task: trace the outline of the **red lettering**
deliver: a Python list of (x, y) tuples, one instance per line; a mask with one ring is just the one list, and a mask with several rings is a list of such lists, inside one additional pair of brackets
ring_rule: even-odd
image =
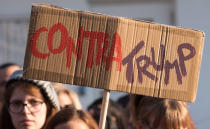
[(104, 45), (103, 50), (104, 51), (102, 57), (104, 62), (106, 62), (107, 58), (105, 55), (108, 49), (109, 41), (108, 43), (109, 34), (107, 34), (105, 33)]
[(78, 41), (77, 52), (77, 56), (78, 60), (81, 60), (82, 56), (82, 52), (83, 42), (83, 28), (81, 25), (79, 29), (79, 35), (78, 33), (79, 36)]
[(69, 37), (67, 41), (67, 50), (66, 55), (67, 53), (66, 57), (67, 55), (67, 62), (66, 66), (69, 67), (70, 67), (71, 63), (71, 59), (72, 51), (76, 56), (77, 54), (77, 59), (80, 60), (81, 60), (82, 56), (83, 39), (83, 27), (81, 26), (80, 25), (79, 32), (78, 45), (76, 49), (76, 47), (72, 38), (73, 37)]
[[(119, 34), (115, 33), (112, 40), (112, 44), (110, 52), (108, 57), (106, 61), (106, 70), (109, 70), (111, 65), (112, 61), (116, 61), (118, 63), (117, 68), (118, 71), (121, 71), (122, 55), (121, 46), (121, 40)], [(114, 52), (116, 48), (117, 56), (118, 57), (112, 57), (114, 56)]]
[(89, 37), (89, 45), (88, 52), (87, 63), (87, 67), (92, 68), (93, 62), (94, 51), (95, 41), (97, 38), (97, 33), (99, 32), (93, 32), (85, 31), (84, 34), (85, 37)]
[(33, 55), (36, 57), (44, 59), (48, 57), (50, 54), (51, 53), (42, 53), (38, 51), (36, 46), (37, 44), (37, 42), (36, 42), (38, 39), (41, 32), (47, 31), (49, 30), (45, 27), (43, 27), (41, 28), (35, 32), (33, 36), (32, 37), (31, 41), (30, 42), (30, 49)]
[[(39, 58), (45, 59), (46, 58), (52, 53), (53, 54), (58, 54), (62, 52), (66, 49), (66, 57), (67, 59), (66, 66), (69, 67), (71, 66), (71, 57), (73, 52), (76, 56), (78, 60), (81, 60), (82, 56), (83, 46), (83, 39), (84, 37), (89, 38), (89, 43), (87, 59), (87, 66), (88, 68), (92, 68), (93, 64), (98, 65), (100, 65), (101, 61), (107, 62), (106, 63), (106, 70), (109, 70), (113, 61), (115, 61), (118, 63), (117, 66), (117, 70), (121, 72), (121, 64), (122, 56), (121, 45), (121, 41), (120, 37), (116, 32), (113, 37), (111, 48), (109, 53), (107, 53), (109, 43), (108, 41), (109, 35), (104, 32), (84, 31), (82, 26), (80, 26), (78, 35), (77, 48), (76, 46), (72, 38), (73, 37), (68, 36), (68, 31), (65, 26), (64, 27), (61, 23), (57, 23), (50, 28), (49, 31), (47, 41), (48, 48), (50, 52), (50, 53), (42, 53), (38, 51), (36, 45), (37, 45), (37, 41), (41, 33), (41, 32), (48, 31), (46, 27), (39, 28), (32, 37), (30, 44), (30, 51), (31, 49), (33, 55)], [(53, 43), (54, 39), (54, 35), (60, 31), (61, 34), (59, 46), (56, 49)], [(96, 49), (97, 50), (95, 62), (94, 61), (94, 52), (96, 40), (97, 40), (97, 44)], [(117, 55), (118, 56), (114, 57), (113, 58), (115, 50)], [(56, 41), (58, 40), (57, 38)]]
[[(96, 65), (99, 65), (101, 62), (102, 55), (104, 59), (105, 59), (105, 55), (104, 57), (103, 54), (105, 54), (107, 50), (108, 46), (108, 43), (107, 38), (109, 37), (108, 34), (107, 34), (103, 32), (98, 32), (97, 47), (97, 54), (96, 61)], [(104, 47), (102, 49), (102, 43), (104, 43)], [(107, 60), (102, 60), (105, 62)]]
[(70, 36), (68, 39), (67, 46), (67, 50), (66, 54), (67, 58), (67, 62), (66, 66), (69, 67), (70, 67), (71, 63), (71, 59), (72, 51), (76, 56), (77, 53), (76, 48), (74, 44), (73, 40)]
[[(68, 37), (68, 33), (67, 29), (61, 24), (60, 23), (53, 25), (50, 29), (48, 36), (48, 47), (50, 51), (54, 54), (61, 53), (66, 47), (66, 42)], [(56, 31), (57, 32), (58, 30), (60, 30), (61, 34), (61, 39), (60, 46), (58, 48), (54, 49), (53, 46), (53, 37)]]

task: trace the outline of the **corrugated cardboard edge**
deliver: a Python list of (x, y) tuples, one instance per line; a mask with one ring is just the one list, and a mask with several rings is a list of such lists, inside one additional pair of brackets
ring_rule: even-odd
[[(203, 44), (204, 46), (204, 36), (205, 36), (204, 32), (202, 32), (198, 30), (196, 30), (185, 28), (170, 26), (161, 24), (161, 26), (162, 27), (168, 29), (172, 32), (179, 35), (191, 36), (196, 38), (200, 38), (201, 42), (203, 42), (202, 46)], [(122, 22), (126, 20), (129, 22), (134, 22), (138, 21), (146, 23), (144, 22), (146, 21), (136, 20), (126, 18), (110, 16), (106, 15), (93, 13), (91, 12), (76, 11), (74, 12), (79, 12), (87, 15), (106, 16), (112, 19), (116, 19)], [(61, 8), (54, 6), (45, 5), (41, 5), (33, 4), (32, 8), (32, 12), (33, 10), (34, 14), (36, 14), (37, 9), (36, 7), (40, 7), (41, 6), (46, 8), (58, 10), (69, 11), (68, 9)], [(35, 16), (31, 16), (30, 23), (31, 25), (31, 23), (35, 24), (37, 22)], [(197, 88), (190, 94), (194, 94), (194, 98), (192, 98), (189, 101), (193, 102), (194, 101), (196, 96)], [(201, 55), (199, 55), (202, 59), (202, 53), (203, 47), (200, 48), (202, 48), (199, 53)], [(26, 69), (28, 65), (26, 61), (24, 64), (24, 69)], [(160, 25), (160, 24), (152, 23), (150, 22), (145, 22), (148, 23), (154, 25)], [(34, 28), (30, 28), (29, 31), (29, 32), (33, 32), (31, 30)], [(28, 60), (29, 57), (25, 57), (25, 60)], [(100, 88), (102, 87), (94, 87), (96, 88)], [(158, 94), (156, 97), (160, 97)], [(110, 75), (113, 75), (111, 72)], [(197, 78), (199, 78), (199, 73), (198, 76)], [(30, 39), (29, 37), (28, 41), (29, 43), (29, 39)], [(26, 48), (26, 52), (27, 54), (27, 50)], [(24, 74), (25, 76), (25, 72), (24, 70)], [(106, 89), (107, 88), (102, 88), (104, 89)], [(27, 45), (29, 44), (28, 42)], [(198, 81), (197, 84), (198, 86)], [(183, 31), (184, 29), (184, 33)], [(29, 33), (28, 35), (30, 35)], [(113, 70), (112, 72), (114, 72)], [(113, 90), (115, 90), (114, 88)], [(28, 49), (28, 46), (27, 47)], [(201, 64), (200, 65), (201, 67)]]

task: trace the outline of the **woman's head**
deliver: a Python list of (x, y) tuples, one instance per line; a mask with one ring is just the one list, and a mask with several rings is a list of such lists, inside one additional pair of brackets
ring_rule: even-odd
[[(106, 121), (105, 129), (125, 129), (127, 124), (126, 122), (127, 122), (126, 116), (124, 111), (120, 105), (117, 105), (119, 104), (115, 102), (110, 99), (109, 102), (108, 110), (107, 114)], [(88, 111), (96, 121), (98, 124), (100, 119), (100, 114), (102, 106), (102, 98), (98, 98), (100, 99), (95, 100), (92, 104), (88, 106)]]
[(41, 93), (40, 89), (26, 82), (18, 81), (12, 84), (15, 88), (11, 91), (9, 92), (13, 92), (5, 97), (9, 100), (6, 101), (9, 103), (6, 103), (8, 111), (9, 114), (13, 125), (16, 129), (20, 129), (25, 127), (29, 129), (36, 128), (42, 128), (45, 122), (45, 120), (47, 116), (47, 110), (51, 109), (50, 108), (46, 101)]
[(194, 128), (192, 120), (188, 110), (187, 104), (184, 102), (166, 99), (155, 98), (151, 97), (143, 97), (139, 104), (137, 105), (136, 109), (138, 109), (133, 117), (135, 119), (133, 125), (138, 129), (145, 129), (149, 128), (156, 129), (183, 129)]
[(53, 92), (53, 88), (49, 85), (50, 83), (42, 81), (34, 80), (30, 80), (22, 78), (22, 75), (15, 73), (13, 73), (17, 75), (12, 75), (12, 76), (7, 85), (7, 89), (5, 95), (5, 103), (3, 109), (2, 108), (1, 128), (8, 129), (18, 129), (22, 128), (31, 129), (36, 129), (43, 128), (47, 121), (55, 114), (58, 109), (59, 111), (59, 106), (56, 94), (54, 93)]
[(61, 108), (63, 108), (70, 105), (74, 105), (76, 109), (82, 109), (82, 106), (79, 100), (79, 98), (77, 94), (72, 90), (69, 89), (63, 85), (59, 83), (55, 83), (54, 85), (53, 83), (53, 86), (55, 89), (58, 96), (59, 101)]
[(84, 110), (78, 110), (73, 106), (69, 106), (71, 107), (65, 108), (60, 111), (52, 118), (48, 124), (46, 129), (98, 129), (98, 127), (96, 123), (93, 119), (88, 113), (83, 111)]

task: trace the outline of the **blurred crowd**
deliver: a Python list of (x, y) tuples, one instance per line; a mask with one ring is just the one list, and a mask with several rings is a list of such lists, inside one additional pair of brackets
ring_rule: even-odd
[[(84, 110), (79, 100), (80, 96), (75, 92), (64, 85), (59, 83), (54, 83), (45, 81), (28, 79), (22, 77), (23, 71), (19, 65), (12, 63), (8, 63), (0, 65), (0, 129), (98, 129), (100, 118), (100, 114), (102, 106), (102, 98), (99, 98), (89, 105), (87, 109)], [(181, 101), (137, 95), (129, 95), (129, 94), (120, 98), (116, 102), (110, 99), (106, 119), (105, 129), (196, 129), (195, 125), (188, 110), (188, 107), (186, 103)]]

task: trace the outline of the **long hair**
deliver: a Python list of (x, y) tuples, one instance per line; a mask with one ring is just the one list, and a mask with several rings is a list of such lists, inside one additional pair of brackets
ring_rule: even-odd
[(169, 129), (179, 129), (180, 127), (194, 129), (195, 127), (194, 123), (193, 123), (192, 119), (188, 110), (187, 104), (184, 102), (174, 100), (157, 98), (149, 97), (143, 97), (142, 99), (137, 106), (137, 107), (135, 108), (139, 110), (135, 112), (136, 114), (135, 118), (137, 123), (141, 121), (143, 123), (151, 123), (151, 118), (153, 122), (152, 122), (151, 126), (153, 128), (158, 128), (158, 126), (160, 126)]
[(98, 129), (98, 126), (92, 117), (86, 112), (82, 110), (78, 110), (73, 106), (69, 106), (71, 107), (65, 108), (63, 109), (56, 114), (49, 122), (46, 127), (46, 129), (53, 129), (58, 125), (63, 123), (67, 123), (68, 121), (77, 120), (78, 120), (78, 119), (83, 121), (89, 128), (90, 129)]
[(39, 87), (34, 84), (31, 83), (26, 81), (20, 80), (19, 81), (15, 81), (9, 84), (10, 85), (7, 89), (5, 95), (5, 102), (2, 109), (0, 119), (0, 128), (3, 129), (15, 129), (15, 127), (14, 127), (8, 110), (10, 99), (13, 93), (16, 88), (20, 88), (22, 90), (26, 91), (26, 92), (35, 96), (36, 96), (37, 93), (35, 89), (38, 89), (38, 92), (42, 95), (47, 106), (47, 111), (45, 123), (42, 128), (44, 128), (46, 124), (52, 117), (57, 111), (57, 109), (53, 107), (50, 103), (50, 102), (47, 98), (47, 97)]

